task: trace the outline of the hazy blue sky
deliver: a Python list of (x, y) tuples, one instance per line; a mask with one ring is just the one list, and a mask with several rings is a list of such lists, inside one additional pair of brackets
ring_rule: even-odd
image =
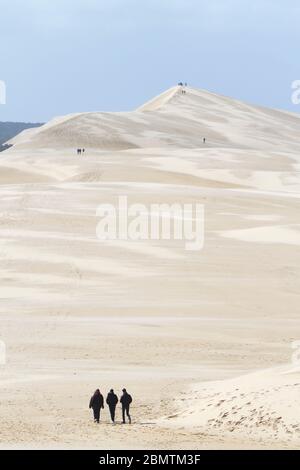
[(300, 0), (14, 0), (0, 0), (0, 80), (5, 80), (7, 87), (7, 105), (0, 105), (0, 120), (45, 121), (54, 116), (72, 112), (101, 110), (120, 111), (129, 110), (180, 81), (186, 81), (192, 86), (206, 89), (255, 103), (300, 112), (300, 106), (291, 104), (291, 81), (300, 79), (299, 62), (300, 27)]

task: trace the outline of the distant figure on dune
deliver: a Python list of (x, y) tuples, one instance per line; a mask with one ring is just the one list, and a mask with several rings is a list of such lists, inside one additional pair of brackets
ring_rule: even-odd
[(184, 86), (183, 82), (179, 82), (178, 85), (180, 88), (181, 86), (181, 94), (185, 94), (186, 92), (184, 88), (185, 84)]
[(179, 82), (178, 85), (179, 86), (181, 87), (181, 94), (186, 94), (186, 92), (185, 88), (187, 85), (187, 83)]
[(203, 141), (204, 145), (206, 142), (206, 138), (204, 136)]
[(83, 153), (85, 153), (85, 149), (83, 147), (82, 152)]
[(112, 424), (113, 423), (114, 425), (115, 421), (115, 414), (116, 406), (118, 402), (118, 398), (113, 389), (111, 389), (107, 396), (106, 403), (108, 404), (110, 412)]
[(104, 399), (99, 389), (97, 389), (92, 397), (91, 397), (89, 406), (90, 410), (92, 407), (94, 416), (94, 422), (100, 423), (100, 410), (104, 408)]
[(120, 399), (120, 402), (122, 406), (122, 414), (123, 424), (125, 424), (125, 412), (130, 424), (131, 424), (131, 417), (129, 412), (130, 408), (130, 404), (132, 403), (132, 399), (131, 395), (127, 393), (126, 389), (125, 388), (122, 390), (123, 394)]

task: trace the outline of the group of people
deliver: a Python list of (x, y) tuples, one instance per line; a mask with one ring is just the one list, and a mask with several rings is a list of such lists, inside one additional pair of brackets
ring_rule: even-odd
[[(99, 389), (98, 388), (90, 399), (89, 408), (93, 410), (94, 420), (95, 424), (100, 422), (100, 415), (101, 409), (104, 409), (104, 398)], [(132, 398), (125, 388), (122, 391), (122, 396), (120, 397), (120, 401), (122, 408), (122, 420), (124, 425), (126, 421), (125, 419), (127, 415), (127, 417), (130, 425), (131, 424), (130, 407), (132, 402)], [(115, 423), (115, 417), (116, 407), (119, 400), (113, 389), (111, 389), (106, 398), (106, 403), (109, 408), (111, 420), (114, 425)]]
[(80, 154), (85, 153), (85, 149), (83, 148), (78, 148), (77, 151), (77, 155), (82, 155)]
[(187, 87), (187, 83), (179, 82), (178, 85), (179, 86), (181, 87), (181, 94), (186, 94), (186, 90), (185, 88)]

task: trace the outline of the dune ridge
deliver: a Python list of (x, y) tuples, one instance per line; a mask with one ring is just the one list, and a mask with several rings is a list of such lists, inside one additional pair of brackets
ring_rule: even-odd
[(119, 113), (79, 113), (56, 118), (40, 128), (24, 132), (7, 142), (20, 148), (41, 148), (46, 147), (59, 148), (86, 147), (113, 150), (155, 147), (198, 148), (203, 146), (203, 137), (207, 138), (207, 145), (215, 147), (232, 147), (276, 150), (283, 145), (287, 149), (299, 151), (300, 147), (298, 136), (300, 124), (299, 115), (250, 105), (209, 92), (186, 87), (186, 94), (181, 94), (181, 87), (177, 86), (170, 89), (134, 111)]

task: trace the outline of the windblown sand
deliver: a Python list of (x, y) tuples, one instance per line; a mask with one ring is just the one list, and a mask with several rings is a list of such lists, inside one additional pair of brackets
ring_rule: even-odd
[[(25, 131), (13, 140), (14, 146), (0, 155), (0, 289), (1, 339), (7, 347), (7, 364), (0, 366), (0, 448), (154, 448), (158, 449), (296, 448), (300, 445), (300, 356), (291, 344), (300, 339), (300, 220), (300, 120), (298, 115), (255, 107), (207, 92), (188, 88), (185, 96), (175, 87), (132, 113), (85, 113), (56, 119), (41, 128)], [(129, 203), (202, 203), (205, 208), (205, 243), (202, 251), (186, 251), (181, 240), (99, 242), (96, 236), (97, 208), (101, 203), (117, 203), (118, 196), (128, 196)], [(100, 426), (94, 425), (88, 405), (90, 396), (98, 386), (105, 395), (112, 386), (118, 394), (125, 385), (133, 396), (132, 425), (120, 426), (121, 414), (118, 407), (116, 426), (111, 426), (106, 406)], [(86, 147), (85, 155), (77, 156), (76, 147)]]

